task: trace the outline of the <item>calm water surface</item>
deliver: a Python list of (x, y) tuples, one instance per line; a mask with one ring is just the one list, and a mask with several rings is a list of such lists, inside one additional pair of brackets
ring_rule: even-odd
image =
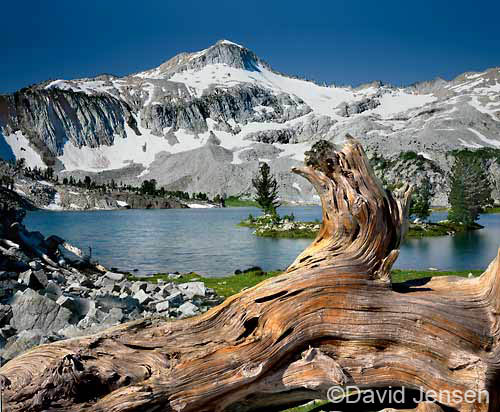
[[(259, 212), (256, 208), (230, 208), (225, 209), (191, 209), (61, 212), (38, 211), (29, 213), (25, 221), (30, 230), (39, 230), (45, 235), (55, 234), (84, 249), (92, 248), (92, 256), (106, 266), (126, 270), (138, 269), (141, 274), (171, 271), (187, 272), (193, 271), (210, 276), (230, 275), (235, 270), (257, 265), (266, 270), (286, 268), (302, 250), (310, 244), (311, 240), (259, 238), (253, 235), (251, 229), (235, 225), (250, 213), (258, 216)], [(395, 266), (401, 268), (425, 269), (431, 267), (442, 269), (484, 269), (494, 257), (500, 245), (500, 214), (482, 215), (480, 222), (485, 229), (451, 237), (416, 239), (406, 241), (402, 247), (400, 256)], [(321, 219), (321, 208), (314, 206), (304, 207), (280, 207), (280, 215), (293, 212), (298, 220), (310, 220)], [(444, 218), (445, 214), (437, 213), (432, 217), (435, 221)]]

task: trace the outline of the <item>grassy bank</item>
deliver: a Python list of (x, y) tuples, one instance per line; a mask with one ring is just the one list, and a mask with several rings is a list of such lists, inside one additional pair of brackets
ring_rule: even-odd
[[(168, 274), (157, 274), (147, 278), (148, 281), (156, 282), (160, 280), (167, 282), (183, 283), (191, 281), (203, 281), (207, 287), (214, 289), (217, 294), (226, 298), (243, 290), (254, 286), (262, 281), (278, 275), (282, 273), (280, 270), (267, 272), (263, 271), (258, 268), (252, 268), (241, 273), (224, 277), (204, 277), (195, 273), (182, 274), (179, 279), (170, 279)], [(392, 271), (392, 278), (394, 283), (400, 283), (409, 280), (431, 277), (442, 276), (454, 276), (467, 277), (471, 272), (474, 276), (478, 276), (484, 271), (480, 270), (450, 271), (412, 270), (403, 270), (397, 269)], [(129, 280), (144, 280), (144, 278), (130, 276)]]
[[(283, 238), (297, 238), (314, 239), (318, 233), (320, 222), (300, 222), (280, 223), (263, 222), (256, 220), (248, 220), (248, 219), (239, 223), (239, 226), (247, 227), (255, 229), (255, 235), (262, 237)], [(483, 228), (483, 226), (476, 224), (472, 227), (465, 227), (464, 225), (447, 222), (441, 222), (439, 223), (411, 223), (407, 234), (407, 238), (413, 238), (432, 237), (454, 235), (454, 234)]]
[(285, 411), (282, 412), (308, 412), (312, 411), (321, 406), (329, 404), (327, 403), (329, 402), (325, 401), (316, 400), (308, 403), (305, 405), (285, 410)]
[(431, 237), (451, 235), (458, 233), (461, 233), (473, 230), (478, 230), (484, 227), (480, 225), (475, 222), (472, 227), (467, 227), (463, 225), (450, 222), (440, 222), (438, 223), (427, 223), (417, 224), (411, 223), (408, 234), (407, 233), (407, 238), (412, 238)]
[[(204, 277), (193, 272), (193, 273), (184, 274), (178, 279), (173, 279), (169, 278), (168, 274), (157, 274), (147, 278), (150, 281), (156, 282), (160, 280), (167, 282), (185, 283), (191, 281), (203, 281), (207, 287), (214, 289), (218, 295), (226, 298), (243, 290), (254, 286), (262, 281), (281, 273), (281, 271), (275, 271), (265, 272), (257, 268), (254, 268), (241, 273), (225, 277)], [(141, 278), (130, 276), (129, 280), (145, 280)]]
[(231, 196), (225, 199), (225, 206), (228, 207), (258, 207), (257, 203), (253, 200), (247, 199), (243, 199), (239, 197), (235, 196)]

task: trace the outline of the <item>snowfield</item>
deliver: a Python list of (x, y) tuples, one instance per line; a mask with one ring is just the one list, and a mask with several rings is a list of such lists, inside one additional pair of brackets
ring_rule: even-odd
[[(367, 150), (390, 156), (410, 149), (446, 168), (443, 154), (455, 149), (500, 148), (500, 72), (498, 68), (465, 73), (450, 81), (440, 79), (406, 87), (396, 87), (374, 82), (357, 87), (321, 85), (276, 72), (250, 50), (228, 40), (223, 40), (209, 48), (191, 53), (182, 53), (151, 69), (119, 78), (109, 75), (73, 80), (60, 79), (33, 86), (33, 91), (41, 90), (48, 103), (40, 108), (24, 136), (18, 124), (0, 125), (0, 156), (4, 158), (25, 158), (29, 167), (46, 167), (40, 154), (29, 141), (28, 136), (42, 136), (47, 146), (43, 156), (77, 177), (102, 171), (102, 179), (126, 180), (128, 184), (139, 184), (145, 179), (155, 179), (161, 186), (193, 192), (212, 190), (212, 194), (248, 194), (250, 182), (260, 161), (269, 162), (274, 173), (282, 179), (289, 201), (298, 202), (317, 200), (311, 187), (302, 177), (289, 174), (290, 168), (303, 161), (305, 153), (318, 138), (342, 145), (347, 133), (360, 138)], [(54, 88), (78, 93), (60, 93), (61, 97), (71, 96), (71, 111), (50, 102)], [(55, 211), (61, 206), (57, 197), (49, 207)], [(208, 205), (193, 203), (189, 207), (200, 208)]]

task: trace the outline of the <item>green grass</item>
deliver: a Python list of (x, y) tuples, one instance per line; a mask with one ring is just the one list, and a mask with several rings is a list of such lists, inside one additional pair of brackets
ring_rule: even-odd
[(156, 274), (150, 277), (144, 278), (139, 278), (131, 276), (130, 275), (129, 280), (146, 280), (150, 282), (156, 282), (159, 280), (163, 280), (167, 282), (185, 283), (191, 281), (203, 281), (207, 287), (214, 289), (219, 296), (228, 297), (241, 291), (246, 288), (254, 286), (262, 281), (281, 273), (281, 271), (275, 271), (265, 272), (261, 270), (252, 270), (250, 271), (225, 277), (203, 277), (195, 273), (183, 274), (181, 278), (177, 279), (169, 279), (168, 274)]
[(449, 222), (443, 222), (441, 223), (410, 224), (410, 228), (407, 237), (410, 238), (433, 237), (438, 236), (445, 236), (451, 234), (460, 233), (465, 232), (471, 230), (475, 230), (483, 228), (483, 226), (476, 224), (469, 228), (463, 225)]
[(258, 207), (258, 205), (254, 200), (246, 199), (242, 199), (239, 197), (235, 196), (231, 196), (225, 199), (225, 203), (226, 207), (249, 207), (253, 206)]
[(449, 209), (449, 207), (443, 206), (438, 206), (436, 207), (431, 207), (431, 211), (434, 212), (439, 212), (448, 211)]
[[(262, 281), (278, 275), (283, 271), (275, 271), (265, 272), (258, 269), (254, 269), (239, 274), (222, 277), (204, 277), (195, 273), (183, 274), (181, 278), (177, 279), (170, 279), (167, 274), (156, 274), (147, 278), (139, 277), (129, 276), (129, 280), (133, 281), (140, 280), (146, 280), (150, 282), (156, 282), (161, 279), (167, 282), (185, 283), (191, 281), (203, 281), (207, 287), (214, 289), (219, 296), (228, 297), (243, 290), (254, 286)], [(475, 276), (479, 275), (484, 271), (480, 270), (446, 271), (416, 270), (405, 270), (397, 269), (392, 271), (392, 278), (394, 283), (400, 283), (408, 280), (440, 276), (457, 276), (466, 277), (471, 273)]]
[(420, 270), (395, 269), (391, 271), (392, 275), (392, 279), (393, 283), (401, 283), (410, 280), (419, 279), (428, 277), (447, 276), (453, 276), (468, 277), (469, 273), (472, 273), (475, 277), (480, 275), (484, 272), (481, 270), (473, 270), (451, 271), (442, 271)]
[(500, 206), (495, 206), (490, 208), (489, 208), (484, 211), (485, 214), (487, 214), (500, 213)]
[(307, 403), (306, 405), (305, 405), (288, 409), (282, 412), (308, 412), (313, 410), (319, 407), (320, 406), (328, 404), (328, 401), (325, 401), (318, 400)]
[[(467, 228), (462, 225), (449, 222), (445, 223), (410, 224), (410, 228), (406, 238), (418, 238), (427, 237), (446, 236), (452, 234), (464, 232), (470, 230), (474, 230), (482, 228), (482, 226), (477, 224), (471, 228)], [(309, 228), (285, 230), (257, 230), (256, 235), (261, 237), (284, 238), (293, 238), (314, 239), (318, 233), (313, 227), (318, 223), (312, 222), (296, 222), (303, 225), (311, 225)], [(238, 226), (253, 228), (258, 229), (259, 225), (246, 220), (239, 223)]]
[(294, 230), (280, 231), (273, 230), (263, 231), (259, 231), (257, 235), (261, 237), (284, 238), (296, 238), (309, 239), (307, 238), (314, 239), (317, 234), (317, 230), (305, 229), (292, 229)]
[(251, 223), (250, 221), (246, 220), (244, 220), (237, 224), (237, 226), (253, 228), (257, 228), (259, 226), (255, 223)]

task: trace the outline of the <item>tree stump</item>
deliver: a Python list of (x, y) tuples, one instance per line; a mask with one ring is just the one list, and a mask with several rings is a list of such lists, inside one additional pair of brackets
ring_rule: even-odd
[(4, 388), (4, 402), (9, 412), (53, 410), (105, 412), (120, 411), (160, 411), (193, 412), (278, 410), (314, 399), (327, 399), (329, 387), (355, 385), (362, 390), (396, 387), (428, 391), (489, 391), (489, 397), (469, 402), (454, 399), (433, 404), (423, 403), (417, 406), (417, 411), (499, 411), (500, 404), (497, 392), (499, 360), (500, 256), (495, 259), (481, 277), (470, 279), (448, 277), (397, 285), (391, 284), (390, 269), (398, 255), (399, 247), (407, 229), (408, 206), (411, 190), (406, 186), (394, 195), (385, 189), (374, 175), (361, 145), (350, 137), (341, 152), (325, 141), (317, 142), (306, 155), (305, 166), (294, 170), (312, 183), (320, 195), (323, 211), (323, 222), (318, 236), (284, 273), (229, 298), (222, 304), (198, 317), (172, 322), (147, 319), (117, 326), (99, 334), (40, 346), (10, 361), (0, 371)]

